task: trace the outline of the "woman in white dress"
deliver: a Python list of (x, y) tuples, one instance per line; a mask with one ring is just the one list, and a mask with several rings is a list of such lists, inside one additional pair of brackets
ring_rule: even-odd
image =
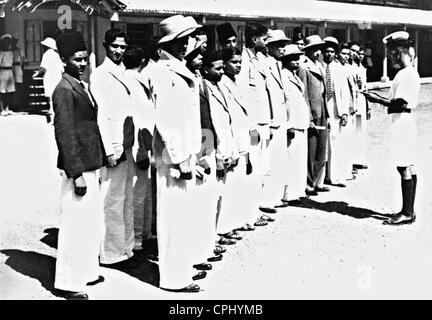
[(390, 123), (387, 134), (387, 141), (389, 149), (389, 157), (397, 169), (401, 177), (403, 205), (402, 210), (388, 219), (384, 221), (384, 224), (391, 225), (412, 224), (415, 220), (414, 203), (416, 191), (417, 179), (417, 175), (414, 166), (416, 161), (417, 145), (417, 130), (414, 118), (410, 111), (417, 107), (420, 85), (420, 78), (418, 73), (413, 66), (412, 61), (414, 57), (413, 52), (413, 45), (408, 33), (404, 31), (399, 31), (386, 36), (383, 40), (387, 47), (390, 61), (394, 67), (400, 69), (394, 78), (390, 93), (389, 98), (384, 98), (376, 94), (369, 93), (365, 94), (369, 101), (379, 103), (388, 108), (389, 120)]

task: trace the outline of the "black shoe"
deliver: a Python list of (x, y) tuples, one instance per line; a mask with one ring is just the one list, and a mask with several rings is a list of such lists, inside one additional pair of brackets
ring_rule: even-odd
[(306, 189), (305, 191), (306, 195), (311, 196), (317, 196), (318, 194), (319, 193), (315, 190), (310, 190)]
[(277, 209), (268, 207), (259, 207), (259, 210), (265, 213), (273, 214), (277, 213)]
[(89, 286), (93, 286), (99, 283), (101, 283), (105, 281), (105, 278), (104, 277), (100, 275), (98, 278), (98, 279), (95, 280), (87, 283), (86, 285)]
[(208, 263), (203, 263), (199, 264), (193, 265), (194, 268), (198, 270), (206, 270), (204, 271), (212, 270), (212, 265)]
[(223, 253), (226, 252), (226, 248), (225, 248), (222, 246), (218, 244), (219, 245), (216, 245), (214, 250), (213, 251), (214, 254), (218, 255)]
[(200, 272), (191, 278), (195, 281), (197, 280), (204, 279), (206, 277), (207, 273), (204, 271), (202, 271)]
[(315, 191), (320, 192), (329, 192), (330, 190), (330, 188), (324, 186), (320, 187), (316, 186), (318, 187), (315, 187)]
[(195, 293), (200, 291), (200, 287), (198, 285), (194, 284), (190, 284), (190, 285), (184, 288), (178, 289), (174, 289), (160, 288), (163, 290), (171, 292), (176, 292)]
[(109, 268), (118, 269), (135, 269), (139, 268), (141, 264), (131, 258), (129, 258), (129, 259), (115, 263), (111, 264), (105, 264), (101, 263), (100, 266)]
[(355, 169), (368, 169), (368, 166), (366, 165), (358, 164), (354, 164), (353, 167)]
[(211, 257), (206, 260), (209, 262), (214, 262), (221, 261), (223, 257), (220, 253), (219, 255), (216, 255)]
[(62, 297), (69, 300), (88, 300), (88, 296), (86, 293), (82, 292), (69, 291), (57, 289), (57, 294)]

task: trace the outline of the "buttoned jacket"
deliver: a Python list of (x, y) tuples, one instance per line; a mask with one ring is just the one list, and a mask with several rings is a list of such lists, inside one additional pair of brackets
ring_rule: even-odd
[(296, 129), (305, 130), (309, 127), (310, 117), (311, 116), (308, 103), (307, 103), (305, 95), (305, 87), (303, 83), (299, 77), (289, 70), (284, 68), (282, 71), (283, 74), (284, 86), (286, 88), (287, 98), (287, 103), (291, 111), (287, 125), (288, 129), (292, 128)]
[(242, 61), (241, 70), (237, 78), (237, 82), (243, 96), (249, 117), (257, 125), (265, 125), (270, 124), (271, 120), (270, 100), (269, 99), (267, 84), (267, 78), (269, 72), (264, 60), (264, 56), (260, 53), (255, 54), (249, 48), (244, 48), (242, 55)]
[(328, 118), (328, 113), (326, 107), (325, 96), (324, 74), (320, 64), (312, 62), (307, 56), (306, 62), (300, 66), (299, 71), (299, 77), (305, 85), (305, 96), (310, 108), (311, 118), (314, 120), (318, 119), (322, 117)]
[(99, 107), (98, 120), (99, 125), (103, 142), (108, 156), (115, 154), (117, 158), (120, 157), (124, 150), (132, 147), (134, 142), (134, 133), (130, 92), (130, 88), (128, 88), (124, 74), (124, 68), (123, 64), (117, 65), (106, 57), (103, 63), (95, 69), (90, 78), (90, 89)]
[(99, 129), (97, 122), (97, 116), (98, 110), (97, 106), (82, 85), (74, 78), (65, 72), (53, 93), (54, 122), (55, 136), (58, 149), (58, 159), (57, 164), (58, 168), (64, 170), (68, 178), (79, 176), (82, 172), (97, 170), (103, 165), (105, 155)]
[(286, 102), (286, 94), (285, 89), (283, 84), (282, 75), (281, 69), (282, 69), (281, 63), (273, 57), (270, 56), (266, 58), (266, 63), (269, 69), (269, 73), (267, 79), (267, 86), (269, 94), (271, 106), (272, 118), (272, 124), (279, 126), (285, 126), (288, 119), (288, 114), (289, 114)]
[(209, 104), (211, 117), (214, 129), (216, 133), (216, 159), (223, 160), (233, 157), (235, 152), (235, 142), (232, 127), (232, 121), (227, 101), (220, 88), (218, 83), (214, 83), (208, 80), (204, 79), (204, 90), (207, 91), (207, 95)]
[(164, 165), (179, 164), (198, 154), (201, 148), (201, 132), (199, 98), (199, 84), (195, 76), (186, 67), (183, 62), (179, 60), (167, 52), (163, 50), (160, 59), (157, 63), (153, 72), (150, 84), (154, 91), (156, 104), (155, 131), (153, 139), (153, 150), (155, 158), (159, 165)]
[[(331, 85), (333, 104), (334, 110), (328, 112), (340, 117), (345, 114), (347, 115), (349, 114), (350, 94), (349, 82), (348, 82), (344, 67), (337, 61), (333, 61), (327, 66), (329, 66), (331, 78)], [(327, 65), (326, 63), (323, 63), (323, 68), (325, 73)]]

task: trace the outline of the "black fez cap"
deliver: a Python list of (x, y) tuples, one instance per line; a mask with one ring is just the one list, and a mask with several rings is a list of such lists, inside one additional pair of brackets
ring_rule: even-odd
[(208, 51), (204, 54), (203, 59), (203, 66), (206, 67), (210, 65), (210, 63), (215, 62), (213, 61), (223, 60), (223, 58), (222, 51), (218, 50), (219, 51)]
[(216, 29), (218, 36), (219, 41), (222, 42), (230, 38), (230, 37), (237, 36), (236, 33), (230, 23), (223, 23), (225, 24), (218, 25), (216, 28)]
[(72, 56), (75, 52), (82, 51), (86, 51), (87, 49), (81, 34), (80, 32), (69, 32), (71, 33), (66, 33), (59, 36), (56, 41), (59, 54), (62, 58), (68, 58)]

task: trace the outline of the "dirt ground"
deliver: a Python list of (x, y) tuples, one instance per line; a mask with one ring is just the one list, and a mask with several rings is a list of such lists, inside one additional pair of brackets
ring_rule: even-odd
[[(348, 182), (347, 188), (332, 187), (331, 192), (304, 200), (301, 206), (279, 209), (275, 222), (244, 235), (244, 239), (234, 246), (229, 247), (222, 261), (213, 263), (213, 269), (206, 278), (197, 282), (203, 290), (197, 294), (177, 294), (165, 292), (157, 288), (158, 280), (158, 264), (145, 258), (148, 253), (155, 253), (156, 244), (150, 240), (141, 256), (143, 262), (139, 268), (126, 271), (102, 268), (105, 282), (88, 290), (90, 299), (100, 300), (105, 299), (282, 299), (432, 299), (432, 273), (432, 204), (430, 179), (432, 175), (432, 84), (422, 88), (419, 108), (414, 112), (420, 137), (418, 176), (418, 191), (416, 202), (417, 221), (414, 225), (395, 227), (381, 225), (382, 221), (373, 217), (373, 213), (389, 213), (401, 209), (400, 182), (396, 170), (388, 165), (383, 140), (387, 114), (380, 106), (372, 106), (372, 118), (369, 122), (368, 170), (361, 170), (356, 179)], [(53, 130), (41, 116), (16, 115), (8, 117), (0, 117), (0, 274), (0, 299), (58, 299), (53, 288), (59, 204), (59, 178), (56, 168), (56, 149)]]

